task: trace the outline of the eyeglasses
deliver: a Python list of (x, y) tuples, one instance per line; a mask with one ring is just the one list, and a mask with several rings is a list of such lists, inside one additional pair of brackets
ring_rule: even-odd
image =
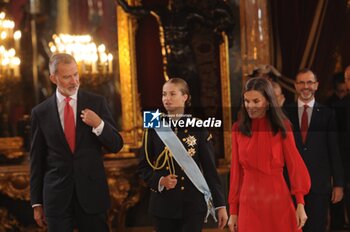
[(308, 82), (303, 81), (299, 81), (295, 83), (298, 85), (305, 85), (310, 86), (318, 82), (316, 81), (306, 81)]

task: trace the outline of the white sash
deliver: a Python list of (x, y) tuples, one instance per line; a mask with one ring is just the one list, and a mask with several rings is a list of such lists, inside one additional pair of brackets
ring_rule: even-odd
[(205, 218), (205, 223), (210, 213), (212, 215), (215, 221), (217, 221), (215, 214), (215, 209), (212, 202), (212, 196), (208, 185), (202, 173), (194, 160), (189, 156), (187, 151), (177, 136), (170, 127), (166, 126), (162, 126), (159, 128), (154, 128), (156, 132), (165, 145), (169, 148), (174, 158), (179, 165), (184, 171), (187, 176), (199, 191), (203, 193), (205, 200), (207, 204), (207, 214)]

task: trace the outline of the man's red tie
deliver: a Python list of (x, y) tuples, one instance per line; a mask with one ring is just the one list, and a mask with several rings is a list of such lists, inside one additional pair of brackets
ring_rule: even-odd
[(308, 115), (307, 111), (308, 105), (304, 105), (304, 109), (302, 114), (301, 123), (301, 131), (302, 141), (304, 145), (305, 143), (308, 130)]
[(74, 113), (72, 108), (69, 103), (71, 99), (70, 97), (66, 97), (65, 99), (66, 105), (65, 103), (64, 114), (64, 131), (66, 139), (69, 145), (72, 152), (74, 152), (75, 148), (75, 128)]

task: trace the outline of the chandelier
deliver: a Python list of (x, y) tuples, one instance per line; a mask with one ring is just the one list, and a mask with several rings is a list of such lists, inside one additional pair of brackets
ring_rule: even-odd
[(14, 31), (15, 22), (7, 18), (5, 12), (0, 12), (0, 95), (4, 95), (8, 92), (10, 92), (12, 87), (19, 82), (20, 78), (20, 65), (21, 61), (17, 54), (16, 50), (19, 51), (20, 49), (20, 45), (21, 31)]
[(52, 37), (54, 41), (49, 43), (49, 46), (52, 53), (67, 53), (72, 55), (75, 59), (78, 65), (79, 72), (82, 77), (91, 77), (96, 78), (106, 76), (113, 74), (113, 55), (106, 52), (106, 48), (104, 44), (96, 45), (90, 35), (77, 35), (61, 34), (57, 35), (55, 33)]

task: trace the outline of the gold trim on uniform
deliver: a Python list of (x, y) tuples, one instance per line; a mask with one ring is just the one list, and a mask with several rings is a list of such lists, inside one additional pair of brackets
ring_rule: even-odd
[(196, 151), (194, 148), (189, 148), (187, 151), (188, 153), (191, 157), (195, 155)]
[(207, 139), (207, 141), (210, 141), (213, 137), (211, 133), (210, 133)]
[(187, 141), (185, 141), (188, 146), (192, 147), (196, 145), (197, 143), (196, 142), (197, 138), (196, 140), (195, 136), (190, 135), (186, 138), (184, 139)]

